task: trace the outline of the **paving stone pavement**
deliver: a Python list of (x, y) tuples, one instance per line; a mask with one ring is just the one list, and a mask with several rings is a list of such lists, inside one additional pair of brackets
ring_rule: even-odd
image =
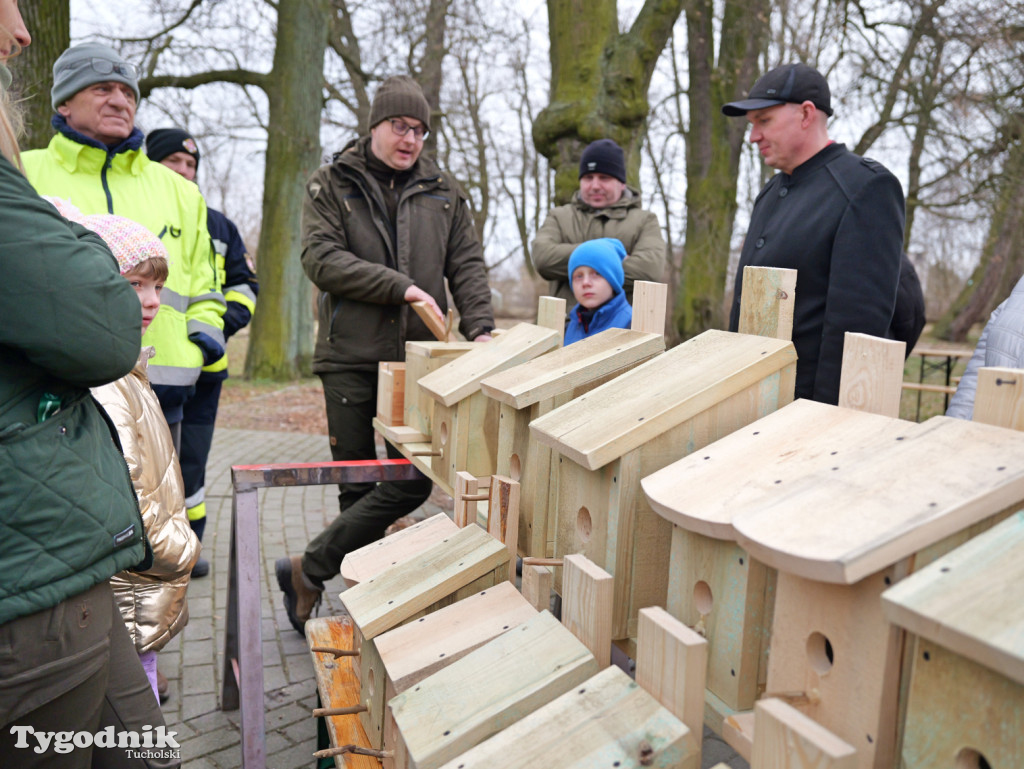
[[(226, 614), (227, 567), (230, 541), (231, 497), (230, 466), (240, 464), (329, 461), (330, 457), (326, 436), (216, 428), (207, 474), (207, 498), (208, 522), (204, 539), (204, 555), (212, 563), (209, 577), (192, 581), (189, 590), (189, 624), (159, 654), (159, 669), (170, 681), (170, 700), (162, 707), (169, 730), (176, 730), (184, 766), (188, 769), (235, 769), (241, 765), (240, 713), (219, 710)], [(316, 688), (311, 659), (304, 639), (289, 626), (274, 575), (274, 561), (282, 555), (300, 552), (337, 512), (336, 486), (311, 486), (263, 490), (260, 497), (262, 613), (267, 769), (315, 768), (316, 726), (310, 714), (316, 703)], [(745, 761), (712, 733), (705, 730), (702, 766), (706, 768), (725, 761), (732, 769), (749, 769)], [(320, 616), (342, 613), (340, 579), (327, 582)], [(422, 518), (442, 510), (450, 511), (450, 500), (437, 491), (413, 517)]]

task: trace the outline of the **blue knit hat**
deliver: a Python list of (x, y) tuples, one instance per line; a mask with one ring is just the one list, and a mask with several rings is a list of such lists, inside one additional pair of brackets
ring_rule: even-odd
[(612, 286), (614, 295), (623, 291), (624, 275), (622, 261), (627, 255), (624, 246), (619, 240), (612, 238), (601, 238), (583, 242), (573, 250), (569, 262), (569, 277), (571, 283), (572, 275), (579, 266), (586, 266), (590, 267), (603, 277)]

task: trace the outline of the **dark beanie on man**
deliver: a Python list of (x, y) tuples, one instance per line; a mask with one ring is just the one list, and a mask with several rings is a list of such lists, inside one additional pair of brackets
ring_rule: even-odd
[(179, 152), (185, 152), (195, 158), (197, 171), (201, 155), (197, 143), (191, 134), (181, 128), (162, 128), (150, 132), (146, 138), (146, 154), (152, 161), (159, 162), (170, 155)]
[(405, 116), (417, 119), (430, 131), (430, 123), (431, 109), (419, 84), (411, 76), (391, 76), (383, 81), (377, 89), (371, 107), (369, 125), (371, 129), (388, 118)]
[(624, 153), (621, 147), (614, 141), (610, 139), (601, 139), (591, 143), (584, 149), (580, 163), (579, 177), (592, 173), (598, 173), (613, 177), (624, 183), (626, 182), (626, 171)]

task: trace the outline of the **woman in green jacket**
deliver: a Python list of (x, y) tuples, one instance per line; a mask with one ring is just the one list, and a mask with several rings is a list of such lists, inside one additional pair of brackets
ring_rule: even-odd
[[(120, 277), (113, 255), (98, 236), (62, 218), (52, 205), (38, 196), (23, 175), (7, 102), (7, 56), (31, 42), (14, 0), (0, 0), (0, 272), (5, 277), (0, 287), (0, 733), (1, 760), (22, 767), (90, 767), (114, 757), (123, 766), (175, 766), (176, 760), (158, 764), (126, 759), (125, 750), (92, 748), (95, 735), (107, 724), (118, 724), (118, 709), (126, 706), (109, 695), (114, 682), (149, 687), (111, 594), (109, 577), (145, 561), (148, 550), (130, 477), (108, 420), (87, 389), (119, 378), (133, 369), (140, 347), (141, 309), (132, 287)], [(164, 722), (150, 690), (154, 728)]]

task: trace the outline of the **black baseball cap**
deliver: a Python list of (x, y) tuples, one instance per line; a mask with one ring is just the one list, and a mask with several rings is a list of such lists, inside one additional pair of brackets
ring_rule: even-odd
[(830, 117), (833, 113), (831, 106), (830, 90), (827, 82), (818, 70), (801, 63), (783, 65), (769, 71), (756, 81), (745, 100), (728, 103), (722, 107), (722, 114), (732, 117), (744, 116), (748, 111), (761, 109), (785, 103), (802, 103), (809, 100), (820, 110)]

